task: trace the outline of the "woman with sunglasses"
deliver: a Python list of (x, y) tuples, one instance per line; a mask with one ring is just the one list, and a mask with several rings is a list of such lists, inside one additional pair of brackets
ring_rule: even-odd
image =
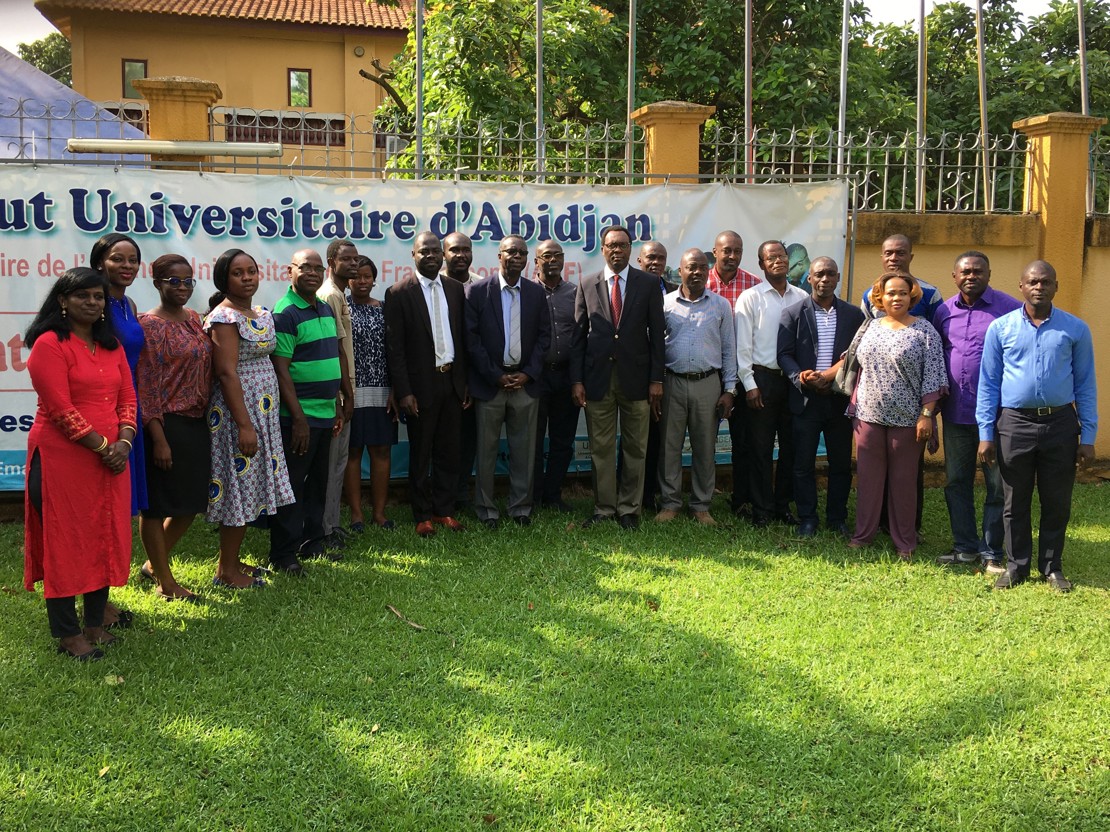
[(146, 448), (148, 507), (141, 512), (140, 533), (148, 559), (139, 572), (144, 578), (155, 581), (158, 595), (167, 600), (195, 601), (196, 595), (176, 582), (169, 566), (169, 554), (193, 522), (196, 515), (206, 510), (210, 467), (209, 438), (205, 415), (212, 387), (212, 343), (204, 331), (199, 314), (186, 307), (195, 286), (192, 268), (183, 256), (166, 253), (151, 264), (154, 287), (158, 290), (161, 304), (138, 316), (147, 342), (138, 360), (137, 377)]

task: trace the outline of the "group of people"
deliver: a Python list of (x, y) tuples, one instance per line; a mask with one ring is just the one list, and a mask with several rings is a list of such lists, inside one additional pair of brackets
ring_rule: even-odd
[[(696, 522), (713, 527), (716, 437), (724, 420), (732, 437), (733, 512), (759, 527), (783, 521), (804, 538), (819, 533), (816, 457), (822, 436), (829, 464), (825, 524), (855, 548), (868, 545), (885, 525), (901, 558), (910, 559), (919, 541), (923, 449), (938, 446), (937, 414), (943, 415), (948, 505), (954, 544), (942, 564), (983, 562), (1001, 590), (1026, 580), (1031, 570), (1030, 503), (1037, 484), (1042, 506), (1038, 569), (1059, 591), (1071, 589), (1060, 564), (1076, 464), (1091, 460), (1097, 423), (1091, 332), (1081, 320), (1052, 306), (1056, 272), (1041, 260), (1028, 265), (1019, 282), (1023, 303), (991, 288), (987, 255), (971, 250), (956, 258), (951, 299), (911, 274), (912, 244), (900, 234), (883, 241), (881, 274), (858, 307), (838, 298), (839, 268), (830, 256), (811, 261), (808, 293), (789, 282), (786, 246), (772, 239), (758, 248), (759, 277), (740, 268), (744, 242), (734, 230), (717, 235), (711, 254), (692, 247), (680, 256), (677, 289), (664, 280), (668, 254), (659, 241), (642, 245), (634, 268), (629, 230), (615, 225), (601, 234), (604, 268), (573, 285), (564, 279), (564, 251), (552, 239), (538, 243), (531, 279), (527, 240), (511, 234), (499, 242), (497, 274), (483, 279), (472, 270), (472, 241), (462, 233), (416, 235), (412, 252), (416, 274), (386, 288), (384, 303), (372, 298), (377, 267), (348, 240), (332, 241), (324, 258), (308, 247), (292, 254), (288, 290), (271, 311), (253, 302), (260, 278), (254, 257), (236, 248), (222, 254), (212, 270), (216, 291), (203, 318), (187, 307), (196, 284), (188, 259), (173, 253), (156, 258), (149, 269), (161, 302), (143, 314), (126, 295), (142, 264), (136, 241), (110, 233), (93, 245), (89, 268), (72, 268), (54, 284), (27, 334), (29, 372), (40, 403), (27, 450), (26, 588), (42, 580), (50, 628), (64, 654), (95, 660), (134, 616), (109, 602), (107, 590), (128, 580), (133, 514), (148, 558), (139, 571), (166, 600), (196, 600), (171, 574), (170, 553), (200, 512), (220, 527), (215, 586), (262, 587), (271, 571), (301, 576), (304, 558), (338, 559), (347, 537), (365, 531), (361, 472), (365, 451), (370, 457), (370, 523), (385, 530), (391, 449), (403, 419), (409, 440), (408, 493), (417, 535), (464, 530), (459, 508), (469, 502), (481, 526), (529, 525), (536, 507), (570, 511), (562, 496), (581, 410), (585, 412), (594, 484), (593, 510), (582, 528), (609, 522), (634, 530), (648, 506), (659, 523), (673, 522), (682, 512), (683, 452), (688, 440), (691, 459), (689, 510)], [(246, 564), (239, 556), (248, 525), (269, 529), (268, 564)], [(505, 435), (509, 490), (502, 509), (493, 485)], [(982, 533), (978, 532), (973, 486), (977, 465), (987, 478)], [(858, 484), (854, 530), (848, 522), (853, 437), (857, 448)], [(340, 520), (341, 501), (351, 507), (349, 529)], [(77, 616), (76, 595), (84, 595), (83, 624)]]

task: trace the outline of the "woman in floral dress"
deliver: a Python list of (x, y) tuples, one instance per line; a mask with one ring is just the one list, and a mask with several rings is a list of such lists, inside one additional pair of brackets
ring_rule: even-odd
[(262, 586), (261, 570), (240, 561), (240, 552), (248, 522), (276, 513), (277, 508), (293, 502), (278, 418), (279, 396), (277, 378), (270, 359), (277, 340), (271, 311), (250, 303), (258, 288), (258, 269), (255, 260), (240, 249), (230, 249), (218, 257), (213, 272), (214, 285), (222, 297), (206, 318), (204, 325), (214, 343), (213, 370), (216, 379), (207, 415), (211, 441), (212, 468), (207, 519), (220, 525), (220, 553), (214, 585), (236, 588)]

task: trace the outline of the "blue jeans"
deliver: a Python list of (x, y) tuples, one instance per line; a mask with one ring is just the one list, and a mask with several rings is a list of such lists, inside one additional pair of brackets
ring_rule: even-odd
[(986, 485), (986, 498), (983, 510), (982, 537), (977, 530), (974, 485), (979, 437), (977, 425), (956, 424), (943, 420), (943, 437), (946, 471), (945, 496), (949, 514), (955, 549), (964, 553), (979, 552), (984, 559), (1005, 560), (1003, 517), (1003, 493), (999, 465), (982, 466)]

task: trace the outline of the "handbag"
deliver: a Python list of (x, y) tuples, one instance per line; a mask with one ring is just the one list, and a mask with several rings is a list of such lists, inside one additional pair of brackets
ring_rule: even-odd
[(833, 392), (850, 397), (854, 391), (858, 378), (860, 367), (857, 355), (858, 347), (868, 327), (874, 319), (869, 318), (857, 332), (853, 338), (846, 352), (834, 379), (830, 386)]

